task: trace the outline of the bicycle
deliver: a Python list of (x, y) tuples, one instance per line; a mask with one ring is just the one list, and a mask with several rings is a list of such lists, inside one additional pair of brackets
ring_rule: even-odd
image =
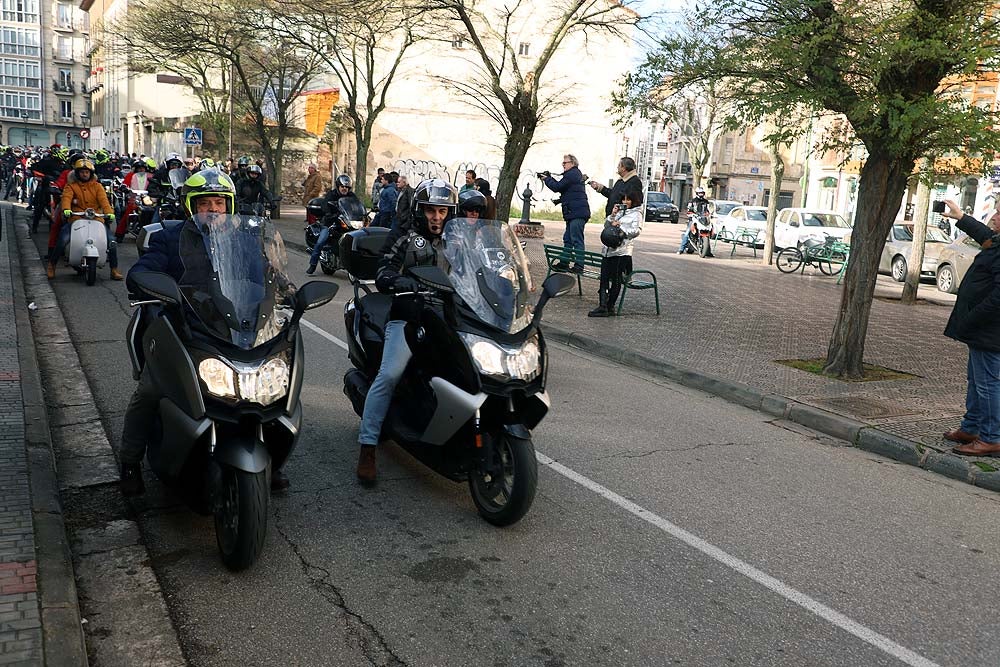
[(823, 274), (832, 276), (842, 272), (846, 266), (849, 256), (850, 246), (834, 237), (827, 234), (827, 239), (823, 242), (812, 240), (807, 240), (795, 248), (783, 248), (777, 255), (775, 261), (778, 270), (784, 273), (794, 273), (801, 268), (803, 273), (806, 266), (816, 266)]

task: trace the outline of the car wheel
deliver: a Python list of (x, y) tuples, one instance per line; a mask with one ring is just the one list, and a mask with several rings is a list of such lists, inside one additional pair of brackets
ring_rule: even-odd
[(893, 279), (898, 282), (904, 282), (907, 274), (907, 264), (905, 259), (901, 256), (897, 256), (892, 260), (891, 269), (891, 274)]
[(938, 290), (950, 294), (956, 294), (958, 290), (958, 282), (956, 278), (955, 271), (951, 265), (942, 265), (937, 270), (936, 279)]

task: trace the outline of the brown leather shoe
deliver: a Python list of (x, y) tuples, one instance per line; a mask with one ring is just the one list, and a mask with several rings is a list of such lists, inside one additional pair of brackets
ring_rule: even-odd
[(376, 480), (376, 446), (362, 445), (360, 448), (360, 452), (357, 470), (357, 477), (363, 484), (368, 485), (374, 484)]
[(943, 434), (943, 438), (950, 441), (964, 444), (973, 442), (978, 439), (978, 435), (968, 433), (960, 429), (954, 429)]
[(55, 265), (52, 263), (48, 263), (46, 269), (46, 274), (48, 279), (54, 279), (55, 275)]
[(1000, 457), (1000, 443), (990, 443), (977, 439), (970, 443), (954, 447), (952, 451), (957, 454), (971, 456), (985, 456)]
[(118, 268), (113, 268), (110, 272), (110, 276), (112, 280), (119, 281), (123, 280), (123, 275)]

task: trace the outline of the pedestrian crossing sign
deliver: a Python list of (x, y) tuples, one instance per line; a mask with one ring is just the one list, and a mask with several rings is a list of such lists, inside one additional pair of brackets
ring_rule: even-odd
[(202, 145), (202, 128), (190, 127), (184, 129), (184, 141), (185, 145), (195, 146)]

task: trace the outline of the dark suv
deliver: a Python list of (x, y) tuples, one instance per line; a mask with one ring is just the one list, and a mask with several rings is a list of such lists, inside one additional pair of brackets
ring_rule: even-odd
[(666, 193), (660, 192), (650, 191), (646, 193), (646, 210), (645, 221), (650, 222), (662, 222), (669, 221), (675, 224), (679, 222), (679, 210)]

